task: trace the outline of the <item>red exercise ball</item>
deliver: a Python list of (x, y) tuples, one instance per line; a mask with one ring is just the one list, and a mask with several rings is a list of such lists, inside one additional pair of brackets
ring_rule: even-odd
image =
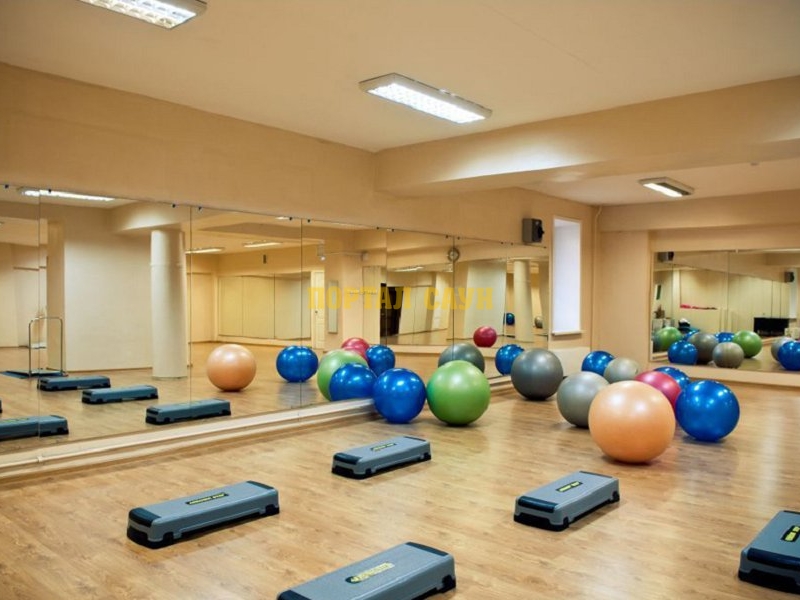
[(496, 330), (489, 326), (481, 326), (475, 330), (473, 337), (473, 341), (477, 347), (491, 347), (496, 341), (498, 336)]
[(341, 348), (355, 352), (361, 356), (366, 359), (366, 352), (370, 345), (367, 341), (362, 338), (356, 337), (351, 337), (346, 340), (342, 343)]
[(207, 375), (211, 383), (223, 391), (238, 391), (248, 386), (256, 376), (256, 359), (250, 350), (243, 346), (236, 344), (223, 344), (212, 351), (207, 359), (206, 366)]
[(674, 410), (677, 399), (680, 394), (682, 389), (676, 380), (665, 372), (652, 370), (643, 372), (636, 376), (635, 380), (648, 384), (660, 391), (667, 397)]

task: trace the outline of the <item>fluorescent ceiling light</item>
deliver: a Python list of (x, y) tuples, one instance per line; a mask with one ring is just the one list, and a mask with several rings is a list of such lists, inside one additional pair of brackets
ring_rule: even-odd
[(109, 202), (116, 199), (112, 197), (84, 194), (55, 190), (37, 189), (29, 188), (20, 188), (19, 191), (22, 195), (30, 197), (61, 198), (59, 199), (78, 200), (105, 202)]
[(485, 119), (491, 115), (491, 110), (455, 95), (445, 90), (439, 89), (395, 73), (392, 73), (358, 83), (361, 89), (371, 94), (396, 102), (437, 117), (461, 124)]
[(248, 242), (241, 244), (246, 248), (258, 248), (274, 246), (278, 246), (282, 244), (281, 242), (271, 241), (251, 241), (253, 242)]
[(217, 253), (221, 252), (225, 249), (222, 247), (201, 247), (195, 248), (190, 249), (185, 252), (187, 254), (196, 254)]
[(645, 179), (639, 181), (640, 184), (648, 188), (673, 198), (678, 198), (690, 195), (694, 192), (694, 188), (682, 183), (666, 177), (661, 177), (657, 178)]
[(405, 267), (394, 269), (395, 272), (411, 272), (420, 271), (424, 269), (424, 267), (420, 265), (416, 265), (418, 266), (413, 266)]
[(287, 221), (293, 220), (292, 219), (292, 217), (286, 216), (278, 216), (277, 215), (276, 220)]
[(136, 18), (167, 29), (171, 29), (197, 16), (206, 10), (206, 2), (202, 0), (80, 0), (83, 2), (120, 13), (124, 15)]

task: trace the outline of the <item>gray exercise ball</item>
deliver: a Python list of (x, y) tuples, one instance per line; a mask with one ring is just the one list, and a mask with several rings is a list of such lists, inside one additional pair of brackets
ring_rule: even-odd
[(513, 387), (524, 397), (531, 400), (544, 400), (554, 395), (563, 379), (563, 368), (559, 358), (554, 353), (544, 349), (530, 349), (517, 356), (512, 365), (510, 375)]
[(740, 367), (745, 357), (744, 352), (740, 346), (733, 342), (722, 342), (717, 344), (713, 351), (713, 361), (716, 366), (720, 368), (736, 368)]
[(588, 428), (588, 415), (591, 404), (595, 396), (600, 390), (609, 385), (608, 381), (598, 374), (591, 371), (581, 371), (565, 378), (559, 386), (557, 392), (557, 404), (559, 411), (565, 420), (578, 427)]
[(460, 343), (447, 347), (440, 355), (438, 361), (439, 368), (446, 363), (455, 360), (463, 360), (471, 363), (483, 372), (485, 371), (485, 360), (481, 352), (475, 345), (468, 343)]
[(774, 360), (778, 361), (778, 352), (782, 346), (786, 343), (795, 340), (792, 338), (787, 336), (783, 336), (774, 340), (771, 345), (771, 354)]
[(609, 362), (604, 371), (603, 376), (609, 383), (613, 383), (621, 381), (632, 380), (640, 373), (640, 365), (633, 359), (622, 357), (618, 357)]
[(707, 364), (711, 362), (713, 358), (713, 352), (719, 341), (715, 335), (707, 332), (698, 332), (690, 337), (688, 341), (693, 345), (694, 345), (698, 352), (697, 357), (697, 364)]

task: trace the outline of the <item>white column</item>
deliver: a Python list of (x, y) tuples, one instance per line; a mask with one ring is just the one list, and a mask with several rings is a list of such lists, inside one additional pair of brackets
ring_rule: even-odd
[(515, 338), (517, 342), (534, 342), (534, 329), (532, 309), (530, 271), (530, 264), (529, 260), (514, 260), (513, 272), (514, 306), (515, 325), (514, 326)]
[(188, 375), (187, 304), (186, 299), (186, 271), (183, 238), (182, 232), (178, 230), (154, 230), (151, 234), (151, 294), (153, 357), (153, 376), (157, 378), (182, 378)]

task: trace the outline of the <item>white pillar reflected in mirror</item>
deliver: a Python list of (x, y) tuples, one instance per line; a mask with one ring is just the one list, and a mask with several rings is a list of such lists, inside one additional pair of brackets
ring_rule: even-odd
[(179, 230), (153, 230), (151, 234), (151, 295), (153, 355), (153, 376), (157, 378), (182, 378), (188, 376), (187, 315), (186, 288), (186, 272), (183, 233)]

